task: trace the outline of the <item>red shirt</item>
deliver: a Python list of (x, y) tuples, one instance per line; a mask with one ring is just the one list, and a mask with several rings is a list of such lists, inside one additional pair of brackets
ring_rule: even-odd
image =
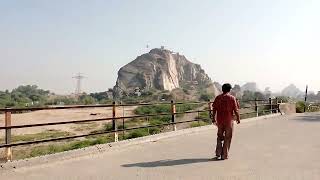
[(227, 93), (217, 96), (213, 103), (213, 109), (216, 110), (217, 114), (217, 123), (219, 124), (224, 123), (228, 123), (233, 122), (233, 113), (234, 111), (238, 111), (239, 107), (239, 105), (235, 97), (228, 93)]

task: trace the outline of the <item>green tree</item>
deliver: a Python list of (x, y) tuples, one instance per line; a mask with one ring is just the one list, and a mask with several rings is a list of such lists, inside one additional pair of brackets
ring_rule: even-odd
[(49, 91), (46, 91), (38, 88), (37, 86), (33, 85), (28, 85), (24, 86), (19, 86), (18, 88), (14, 89), (10, 92), (7, 90), (4, 92), (0, 91), (0, 106), (3, 107), (23, 107), (27, 105), (34, 106), (41, 106), (45, 104), (47, 100), (50, 93)]
[(245, 101), (257, 99), (262, 100), (266, 99), (265, 95), (264, 95), (260, 92), (244, 91), (243, 93), (242, 100)]
[(254, 98), (261, 100), (266, 99), (266, 97), (263, 93), (259, 92), (254, 92)]
[(96, 103), (96, 99), (88, 95), (82, 95), (81, 97), (80, 95), (79, 101), (81, 104), (88, 105), (95, 104)]
[(105, 92), (91, 93), (90, 92), (90, 96), (100, 102), (100, 101), (104, 101), (109, 100), (108, 94), (105, 90)]
[(206, 93), (203, 94), (201, 94), (200, 99), (200, 101), (210, 101), (213, 97), (214, 96)]

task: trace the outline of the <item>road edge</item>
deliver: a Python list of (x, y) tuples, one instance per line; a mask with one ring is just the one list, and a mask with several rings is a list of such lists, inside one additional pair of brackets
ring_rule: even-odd
[[(92, 156), (103, 153), (112, 151), (121, 148), (143, 144), (178, 136), (187, 134), (191, 134), (205, 131), (213, 129), (216, 129), (216, 127), (212, 125), (203, 126), (199, 127), (184, 129), (176, 131), (169, 132), (153, 135), (123, 141), (97, 145), (79, 149), (52, 154), (22, 160), (18, 160), (10, 162), (4, 163), (0, 163), (0, 173), (6, 170), (10, 170), (14, 169), (34, 166), (38, 166), (50, 163), (65, 161), (88, 156)], [(245, 119), (240, 122), (244, 123), (252, 122), (260, 120), (269, 119), (275, 117), (281, 116), (280, 112), (275, 114), (267, 115), (253, 118)]]

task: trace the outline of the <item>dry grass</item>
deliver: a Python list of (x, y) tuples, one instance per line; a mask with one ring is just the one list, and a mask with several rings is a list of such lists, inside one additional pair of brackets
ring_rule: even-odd
[[(22, 142), (31, 141), (42, 140), (46, 139), (62, 137), (67, 136), (73, 135), (72, 133), (68, 132), (61, 131), (55, 130), (47, 130), (39, 133), (31, 134), (17, 135), (13, 135), (11, 140), (13, 141), (11, 142)], [(4, 142), (4, 138), (0, 138), (0, 142)]]
[(73, 130), (78, 132), (91, 131), (96, 129), (99, 128), (100, 124), (96, 123), (83, 123), (81, 124), (80, 124), (76, 126), (72, 127)]

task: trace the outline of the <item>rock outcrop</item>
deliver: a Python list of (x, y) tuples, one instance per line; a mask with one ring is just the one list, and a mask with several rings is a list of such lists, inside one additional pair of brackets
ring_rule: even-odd
[[(136, 59), (123, 67), (119, 70), (116, 85), (114, 88), (114, 96), (119, 97), (126, 95), (132, 94), (138, 91), (148, 91), (153, 90), (164, 91), (168, 91), (170, 92), (176, 89), (183, 89), (190, 90), (194, 88), (203, 87), (211, 89), (210, 91), (217, 91), (217, 89), (212, 82), (208, 75), (203, 70), (200, 65), (192, 63), (184, 56), (178, 53), (174, 53), (168, 50), (164, 49), (152, 49), (150, 52), (137, 57)], [(218, 92), (212, 92), (213, 94)]]
[(256, 83), (254, 82), (249, 82), (245, 84), (241, 87), (241, 90), (242, 92), (247, 91), (256, 92), (260, 92), (260, 90), (258, 88)]
[(284, 96), (286, 96), (294, 98), (299, 98), (303, 97), (304, 93), (293, 84), (290, 84), (290, 85), (283, 89), (281, 93)]

